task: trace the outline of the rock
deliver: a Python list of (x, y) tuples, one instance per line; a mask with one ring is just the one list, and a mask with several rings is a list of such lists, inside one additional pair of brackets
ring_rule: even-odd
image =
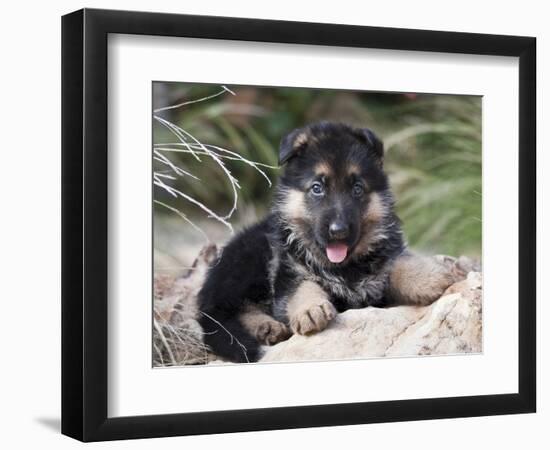
[(265, 347), (266, 353), (260, 362), (302, 361), (395, 356), (432, 355), (467, 353), (477, 353), (482, 351), (482, 278), (480, 272), (470, 272), (465, 280), (452, 285), (441, 298), (428, 307), (401, 306), (390, 308), (367, 308), (347, 311), (338, 315), (324, 332), (308, 336), (294, 335), (288, 340), (271, 347)]
[[(347, 311), (338, 315), (324, 331), (308, 336), (294, 335), (288, 340), (271, 347), (264, 347), (265, 353), (260, 362), (278, 362), (345, 359), (376, 357), (477, 353), (482, 351), (482, 278), (479, 265), (466, 258), (453, 258), (446, 256), (436, 256), (461, 276), (467, 278), (450, 286), (440, 299), (427, 307), (401, 306), (386, 308), (371, 307)], [(154, 282), (154, 307), (153, 360), (155, 366), (170, 366), (186, 364), (223, 363), (208, 351), (202, 340), (202, 330), (198, 322), (197, 296), (204, 280), (208, 266), (218, 256), (218, 249), (212, 244), (203, 248), (190, 269), (178, 276), (156, 274)]]
[(166, 321), (174, 322), (174, 320), (189, 319), (195, 319), (198, 313), (197, 304), (196, 300), (209, 266), (218, 255), (218, 250), (215, 244), (208, 244), (202, 248), (197, 257), (190, 268), (185, 271), (181, 276), (177, 277), (161, 274), (155, 274), (154, 283), (155, 315)]
[(187, 364), (203, 364), (214, 358), (202, 341), (202, 329), (197, 321), (199, 312), (197, 302), (197, 297), (205, 277), (207, 269), (217, 256), (218, 250), (214, 244), (209, 244), (202, 249), (191, 267), (178, 277), (161, 274), (155, 274), (154, 281), (154, 301), (153, 360), (154, 366), (175, 366)]

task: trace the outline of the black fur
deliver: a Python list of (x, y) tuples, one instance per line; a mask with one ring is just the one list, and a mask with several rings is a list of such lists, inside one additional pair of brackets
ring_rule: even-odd
[[(280, 162), (287, 165), (278, 183), (271, 213), (261, 222), (235, 236), (223, 250), (222, 255), (210, 269), (203, 287), (199, 294), (200, 322), (204, 332), (204, 342), (219, 356), (234, 362), (254, 362), (262, 356), (259, 344), (244, 328), (239, 320), (244, 302), (261, 303), (278, 320), (288, 324), (286, 302), (303, 280), (313, 280), (323, 288), (338, 311), (369, 306), (387, 306), (391, 301), (388, 295), (388, 272), (393, 260), (405, 251), (400, 224), (393, 210), (393, 199), (383, 167), (383, 147), (379, 139), (369, 129), (356, 129), (343, 124), (321, 122), (292, 132), (281, 141)], [(326, 247), (335, 243), (343, 244), (349, 250), (344, 261), (335, 264), (328, 259)], [(300, 199), (296, 217), (289, 217), (292, 194)], [(320, 166), (329, 168), (331, 176), (321, 177), (316, 171)]]

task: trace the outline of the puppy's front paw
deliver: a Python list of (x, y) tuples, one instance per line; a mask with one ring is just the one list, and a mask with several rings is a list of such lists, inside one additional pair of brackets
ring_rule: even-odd
[(425, 305), (430, 304), (441, 297), (449, 286), (451, 286), (455, 281), (452, 274), (449, 271), (443, 270), (440, 272), (435, 272), (431, 274), (429, 278), (425, 279), (421, 285), (423, 290), (422, 295), (423, 299), (420, 303)]
[(290, 318), (290, 327), (293, 332), (304, 335), (321, 331), (327, 327), (330, 321), (336, 317), (337, 313), (336, 309), (330, 301), (325, 300), (318, 304), (314, 305), (309, 305), (302, 309), (298, 309)]
[(257, 340), (261, 343), (265, 345), (273, 345), (285, 340), (289, 338), (291, 334), (288, 328), (285, 324), (273, 319), (274, 320), (265, 320), (264, 322), (260, 323), (256, 330), (255, 336)]
[(456, 258), (444, 256), (428, 257), (416, 255), (403, 255), (395, 260), (390, 273), (389, 290), (391, 296), (397, 304), (426, 306), (430, 304), (441, 297), (450, 285), (466, 277), (464, 271), (459, 269)]

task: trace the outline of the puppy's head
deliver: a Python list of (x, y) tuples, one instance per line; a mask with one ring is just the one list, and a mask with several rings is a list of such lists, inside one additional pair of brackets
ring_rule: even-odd
[(286, 167), (279, 184), (276, 204), (281, 216), (293, 233), (293, 237), (303, 247), (314, 254), (317, 260), (327, 264), (344, 264), (355, 257), (366, 253), (380, 225), (389, 212), (390, 205), (387, 201), (388, 181), (383, 169), (383, 145), (373, 132), (366, 128), (360, 129), (337, 123), (322, 122), (292, 131), (281, 141), (279, 162)]

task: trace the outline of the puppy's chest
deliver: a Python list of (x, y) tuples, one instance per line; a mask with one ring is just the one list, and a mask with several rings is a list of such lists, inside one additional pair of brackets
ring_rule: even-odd
[(340, 275), (327, 270), (314, 270), (299, 263), (294, 261), (289, 261), (295, 276), (298, 284), (304, 280), (312, 281), (319, 285), (336, 303), (341, 305), (342, 309), (355, 308), (361, 308), (377, 302), (383, 297), (389, 275), (382, 270), (375, 273), (370, 273), (366, 270), (362, 273), (353, 273)]
[(365, 283), (358, 282), (352, 283), (347, 283), (343, 280), (339, 278), (333, 277), (313, 276), (312, 278), (327, 292), (331, 294), (331, 297), (338, 301), (347, 304), (352, 307), (355, 306), (366, 306), (368, 299), (367, 289), (365, 287)]
[(360, 308), (378, 302), (383, 295), (385, 290), (387, 277), (383, 274), (367, 274), (356, 281), (345, 280), (345, 278), (336, 276), (329, 273), (325, 273), (320, 275), (312, 275), (311, 278), (315, 281), (327, 292), (332, 296), (336, 303), (341, 303), (343, 307), (352, 308)]

